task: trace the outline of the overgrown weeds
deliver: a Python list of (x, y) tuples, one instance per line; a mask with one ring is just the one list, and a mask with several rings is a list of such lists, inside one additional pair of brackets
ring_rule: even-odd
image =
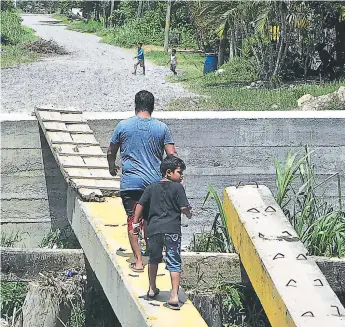
[(4, 247), (12, 247), (17, 243), (21, 241), (22, 239), (21, 237), (23, 233), (18, 232), (20, 231), (13, 232), (15, 231), (12, 231), (8, 234), (2, 231), (1, 234), (1, 246)]
[(58, 229), (51, 231), (45, 235), (40, 245), (38, 246), (41, 248), (47, 248), (54, 249), (59, 248), (61, 249), (66, 248), (70, 249), (77, 248), (81, 248), (79, 243), (70, 227), (66, 228), (62, 230)]
[(212, 198), (215, 202), (217, 207), (217, 212), (214, 219), (210, 232), (194, 234), (192, 243), (189, 245), (188, 250), (196, 252), (219, 252), (223, 253), (228, 252), (234, 252), (233, 244), (229, 233), (227, 227), (226, 220), (226, 216), (223, 205), (222, 201), (216, 190), (212, 185), (208, 185), (208, 192), (204, 200), (203, 207), (207, 201)]
[[(305, 150), (305, 155), (298, 159), (299, 152), (287, 155), (286, 160), (283, 166), (275, 159), (277, 193), (276, 200), (295, 229), (301, 240), (307, 248), (310, 255), (336, 256), (340, 257), (345, 255), (345, 212), (342, 207), (342, 196), (340, 175), (337, 173), (331, 175), (325, 179), (320, 180), (315, 173), (315, 167), (311, 159), (311, 152), (306, 145)], [(330, 203), (326, 201), (324, 195), (326, 186), (332, 179), (336, 180), (338, 199), (338, 204)]]

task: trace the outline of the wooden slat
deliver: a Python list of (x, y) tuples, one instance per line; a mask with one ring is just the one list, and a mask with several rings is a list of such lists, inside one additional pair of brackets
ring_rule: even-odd
[(107, 169), (94, 169), (74, 168), (67, 168), (66, 171), (70, 178), (76, 178), (100, 180), (119, 180), (119, 177), (112, 177)]
[(36, 106), (36, 109), (40, 111), (55, 112), (65, 113), (76, 114), (81, 114), (82, 112), (83, 111), (70, 107), (72, 108), (58, 108), (54, 106), (50, 105), (48, 106)]
[(93, 134), (71, 134), (72, 139), (74, 142), (83, 143), (89, 143), (87, 144), (94, 143), (98, 143)]
[(105, 155), (102, 151), (102, 149), (98, 146), (87, 146), (81, 145), (81, 146), (69, 144), (62, 144), (58, 145), (54, 145), (54, 151), (61, 155), (67, 154), (65, 155), (79, 155), (81, 156), (86, 155), (90, 155), (90, 156), (94, 155), (98, 155), (105, 156)]
[(89, 126), (90, 125), (84, 124), (67, 124), (66, 127), (66, 129), (72, 133), (73, 132), (77, 132), (82, 131), (86, 133), (93, 133)]
[(100, 154), (92, 154), (76, 152), (74, 153), (66, 153), (60, 152), (59, 155), (64, 156), (79, 156), (83, 158), (88, 157), (102, 158), (106, 158), (106, 155), (104, 153)]
[(61, 116), (62, 119), (61, 120), (65, 122), (69, 122), (80, 123), (85, 122), (87, 121), (83, 118), (82, 114), (76, 114), (62, 113)]
[(103, 152), (100, 146), (90, 146), (86, 147), (82, 145), (79, 145), (78, 147), (78, 151), (81, 153), (98, 154), (103, 154)]
[(81, 167), (85, 166), (85, 162), (84, 162), (83, 158), (79, 157), (74, 157), (70, 156), (68, 157), (64, 157), (59, 155), (58, 157), (63, 167), (63, 168), (70, 167)]
[(40, 111), (38, 112), (40, 116), (42, 121), (45, 122), (62, 122), (62, 116), (60, 112), (52, 112)]
[(120, 181), (116, 180), (111, 181), (107, 180), (98, 180), (80, 179), (74, 178), (70, 181), (78, 188), (87, 188), (92, 189), (109, 190), (113, 190), (115, 191), (120, 189)]
[(46, 134), (50, 139), (52, 143), (58, 143), (73, 142), (71, 135), (67, 133), (61, 132), (47, 132)]
[(52, 144), (64, 144), (75, 145), (92, 146), (99, 145), (99, 143), (98, 142), (92, 143), (81, 143), (73, 141), (52, 141)]
[(86, 165), (91, 166), (101, 166), (108, 167), (108, 162), (106, 158), (100, 158), (84, 157), (83, 159)]
[(45, 121), (44, 126), (47, 132), (48, 131), (64, 131), (68, 132), (66, 124), (62, 122), (46, 122)]

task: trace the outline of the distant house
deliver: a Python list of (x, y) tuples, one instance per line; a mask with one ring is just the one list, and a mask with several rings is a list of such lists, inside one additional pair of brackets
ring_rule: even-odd
[(72, 8), (72, 13), (75, 15), (83, 17), (82, 14), (81, 8)]

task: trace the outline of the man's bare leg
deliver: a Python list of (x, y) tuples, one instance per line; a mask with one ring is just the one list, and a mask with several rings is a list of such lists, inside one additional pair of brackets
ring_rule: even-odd
[(170, 272), (172, 288), (169, 300), (168, 301), (170, 304), (177, 305), (179, 304), (178, 294), (180, 282), (180, 272)]
[(132, 231), (128, 231), (128, 235), (130, 243), (134, 257), (136, 261), (135, 264), (135, 268), (138, 269), (143, 269), (144, 267), (142, 259), (141, 251), (138, 242), (138, 235), (133, 234)]

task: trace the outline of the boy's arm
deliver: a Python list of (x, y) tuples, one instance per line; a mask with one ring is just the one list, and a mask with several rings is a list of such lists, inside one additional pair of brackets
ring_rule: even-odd
[(181, 212), (189, 218), (193, 217), (192, 216), (192, 212), (191, 209), (192, 209), (187, 198), (184, 187), (180, 184), (178, 184), (177, 198), (178, 204), (180, 208)]
[(181, 213), (182, 213), (187, 216), (187, 218), (191, 219), (190, 218), (192, 217), (192, 213), (191, 208), (190, 206), (186, 207), (181, 207)]
[(138, 202), (135, 209), (134, 216), (133, 220), (132, 227), (133, 234), (138, 234), (140, 231), (140, 227), (139, 221), (143, 214), (144, 208), (144, 206), (148, 205), (151, 195), (151, 188), (149, 185), (145, 190)]
[(134, 217), (132, 225), (132, 230), (135, 235), (139, 233), (140, 231), (140, 227), (139, 220), (141, 216), (142, 218), (143, 210), (144, 206), (138, 203), (137, 203), (134, 215)]

